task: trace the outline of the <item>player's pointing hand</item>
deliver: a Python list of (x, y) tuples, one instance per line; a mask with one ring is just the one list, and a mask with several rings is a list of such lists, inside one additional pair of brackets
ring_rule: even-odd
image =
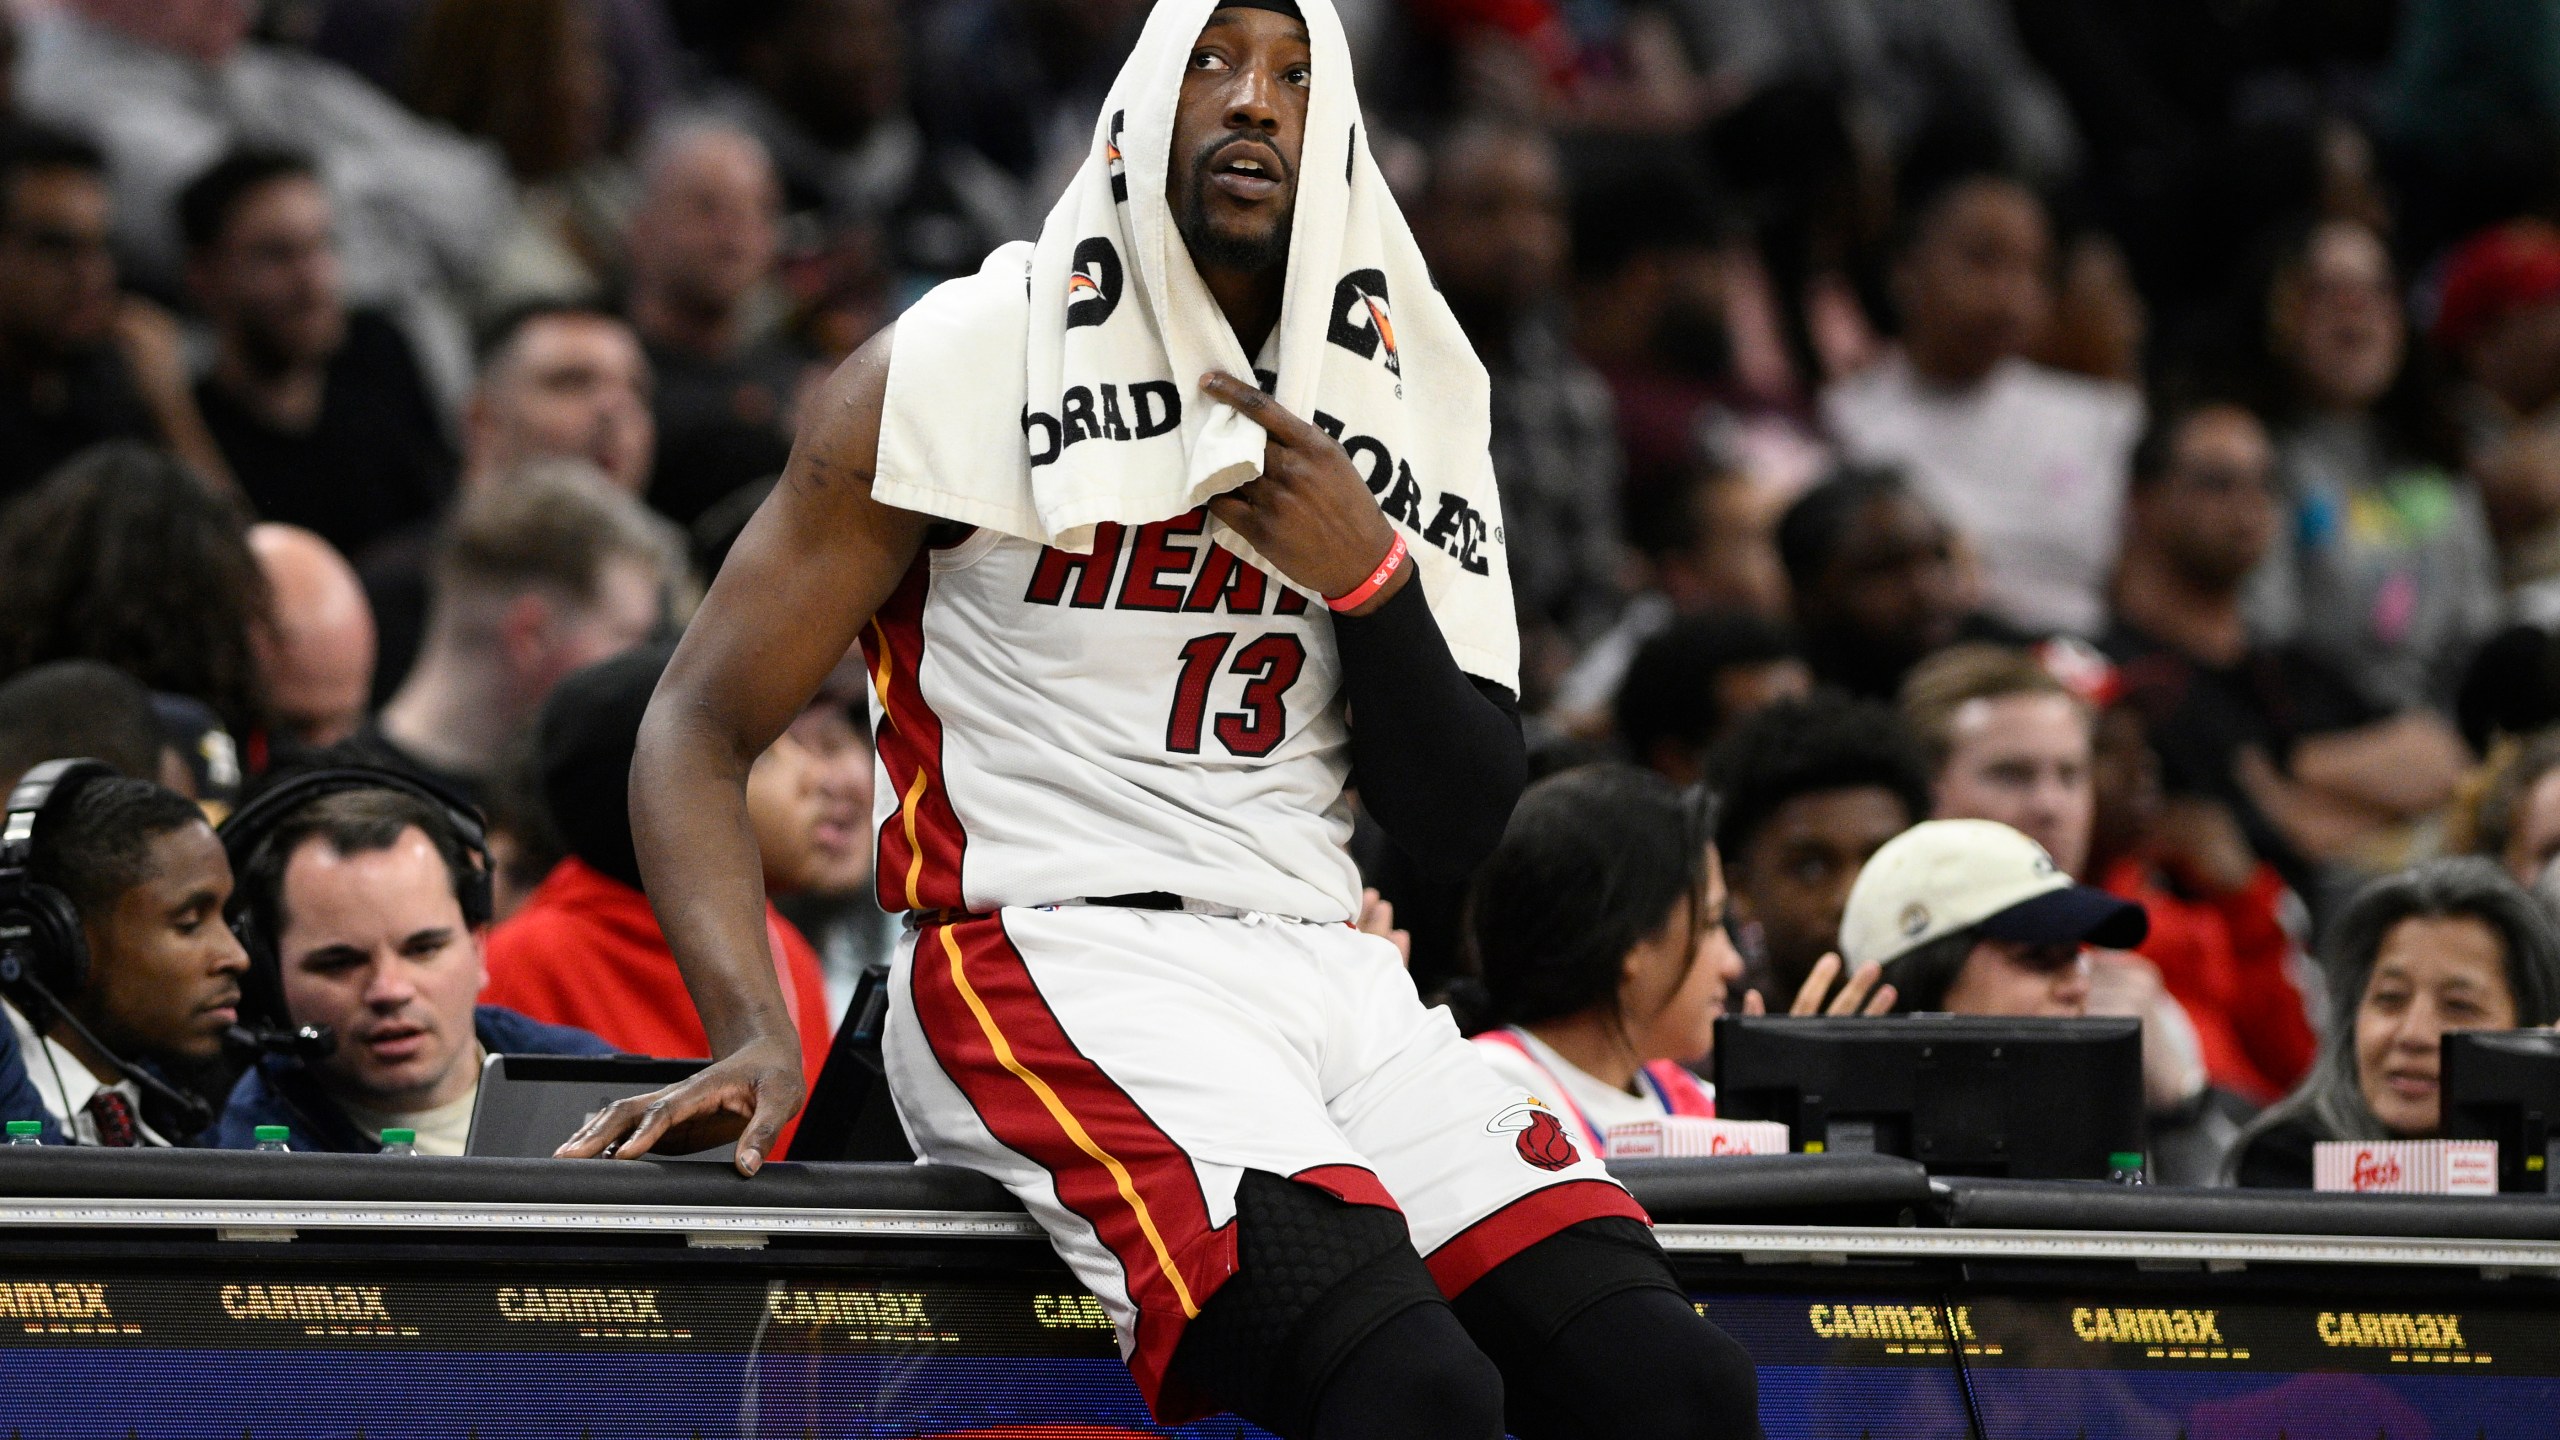
[[(1291, 581), (1329, 599), (1348, 594), (1365, 583), (1387, 555), (1395, 538), (1393, 527), (1374, 500), (1355, 465), (1339, 443), (1253, 385), (1221, 372), (1203, 377), (1203, 392), (1261, 426), (1268, 434), (1263, 475), (1207, 503), (1212, 513), (1246, 540)], [(1413, 567), (1405, 564), (1373, 597), (1349, 613), (1365, 614), (1379, 607), (1408, 580)]]

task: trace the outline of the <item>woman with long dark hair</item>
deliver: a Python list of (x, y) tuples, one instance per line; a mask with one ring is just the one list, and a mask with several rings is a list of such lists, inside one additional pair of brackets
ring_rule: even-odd
[(2440, 1131), (2439, 1053), (2447, 1030), (2528, 1028), (2560, 1020), (2560, 941), (2542, 907), (2488, 858), (2474, 856), (2433, 860), (2367, 885), (2339, 916), (2330, 947), (2331, 1024), (2322, 1052), (2302, 1085), (2247, 1126), (2222, 1164), (2225, 1184), (2272, 1188), (2310, 1188), (2316, 1141), (2432, 1138)]
[[(1490, 1026), (1474, 1036), (1496, 1068), (1555, 1109), (1578, 1145), (1604, 1155), (1610, 1126), (1666, 1115), (1712, 1116), (1712, 1094), (1687, 1067), (1705, 1057), (1743, 964), (1724, 928), (1726, 890), (1716, 849), (1713, 799), (1701, 788), (1680, 789), (1651, 771), (1613, 764), (1582, 767), (1548, 778), (1526, 791), (1498, 848), (1478, 871), (1468, 902), (1468, 924)], [(1877, 1012), (1893, 1002), (1871, 967), (1852, 978), (1830, 1002), (1830, 1013)], [(1840, 963), (1829, 957), (1818, 965), (1794, 1008), (1806, 1014), (1830, 991)], [(1756, 993), (1739, 1008), (1759, 1012)]]

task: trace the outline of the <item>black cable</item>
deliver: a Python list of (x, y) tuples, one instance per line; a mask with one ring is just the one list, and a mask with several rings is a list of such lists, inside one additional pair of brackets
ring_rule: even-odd
[(1942, 1293), (1938, 1298), (1942, 1327), (1948, 1338), (1950, 1355), (1954, 1363), (1972, 1434), (1976, 1440), (1989, 1440), (1989, 1432), (1984, 1423), (1970, 1368), (1966, 1361), (1963, 1334), (1959, 1328), (1951, 1294)]
[[(99, 1056), (141, 1089), (172, 1105), (190, 1136), (211, 1125), (216, 1113), (206, 1101), (165, 1082), (145, 1068), (126, 1061), (106, 1045), (30, 972), (22, 975), (20, 981), (41, 998), (49, 1012), (47, 1019), (58, 1019)], [(68, 1107), (68, 1093), (55, 1066), (56, 1090)], [(66, 1127), (74, 1123), (72, 1117), (66, 1117)]]

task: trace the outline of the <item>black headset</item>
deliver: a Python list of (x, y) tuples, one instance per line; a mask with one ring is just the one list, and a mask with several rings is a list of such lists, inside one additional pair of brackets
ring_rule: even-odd
[(82, 789), (98, 779), (115, 778), (121, 773), (93, 758), (49, 759), (28, 772), (9, 793), (5, 822), (0, 820), (0, 993), (21, 1010), (40, 1033), (58, 1020), (137, 1086), (170, 1105), (190, 1134), (210, 1124), (216, 1112), (206, 1101), (167, 1082), (147, 1067), (125, 1061), (72, 1013), (67, 1000), (86, 989), (91, 960), (77, 908), (58, 888), (35, 881), (29, 869), (39, 828), (54, 822)]
[(0, 822), (0, 990), (41, 1029), (49, 1015), (61, 1009), (64, 999), (84, 990), (90, 969), (88, 947), (76, 907), (62, 891), (34, 879), (29, 869), (39, 828), (57, 816), (89, 782), (118, 775), (112, 767), (90, 758), (48, 760), (26, 773), (8, 795), (5, 822)]
[[(407, 795), (436, 809), (447, 820), (475, 868), (459, 885), (458, 898), (465, 924), (475, 929), (491, 921), (493, 868), (481, 812), (467, 799), (446, 785), (412, 773), (371, 765), (340, 765), (301, 771), (270, 786), (227, 818), (218, 831), (236, 879), (244, 876), (259, 848), (301, 808), (326, 796), (360, 790), (388, 790)], [(242, 982), (241, 1014), (245, 1041), (254, 1050), (320, 1059), (334, 1050), (335, 1038), (325, 1026), (295, 1026), (284, 1002), (279, 937), (266, 935), (244, 885), (235, 885), (228, 919), (251, 962)]]

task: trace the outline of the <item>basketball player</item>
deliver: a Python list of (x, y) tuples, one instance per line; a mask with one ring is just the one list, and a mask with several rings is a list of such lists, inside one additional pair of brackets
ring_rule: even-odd
[[(1494, 846), (1525, 779), (1524, 748), (1510, 695), (1459, 670), (1391, 524), (1340, 444), (1245, 381), (1213, 374), (1200, 389), (1269, 432), (1263, 474), (1207, 507), (1322, 609), (1203, 538), (1200, 512), (1104, 536), (1083, 556), (889, 507), (871, 494), (891, 357), (885, 335), (850, 361), (684, 637), (644, 724), (632, 791), (641, 868), (719, 1059), (692, 1080), (605, 1110), (561, 1151), (580, 1157), (737, 1141), (737, 1166), (752, 1174), (803, 1096), (797, 1048), (765, 954), (758, 860), (741, 793), (748, 770), (859, 635), (880, 693), (883, 772), (900, 805), (882, 827), (883, 897), (908, 909), (913, 946), (896, 970), (886, 1058), (901, 1117), (920, 1157), (979, 1168), (1007, 1183), (1113, 1315), (1139, 1388), (1167, 1424), (1226, 1408), (1284, 1436), (1462, 1440), (1758, 1436), (1750, 1361), (1694, 1311), (1630, 1199), (1541, 1103), (1497, 1077), (1441, 1011), (1424, 1011), (1390, 944), (1351, 928), (1360, 883), (1345, 850), (1344, 781), (1417, 864), (1462, 876)], [(1312, 61), (1310, 36), (1292, 0), (1234, 0), (1211, 13), (1183, 70), (1165, 194), (1192, 260), (1249, 356), (1279, 320)]]

